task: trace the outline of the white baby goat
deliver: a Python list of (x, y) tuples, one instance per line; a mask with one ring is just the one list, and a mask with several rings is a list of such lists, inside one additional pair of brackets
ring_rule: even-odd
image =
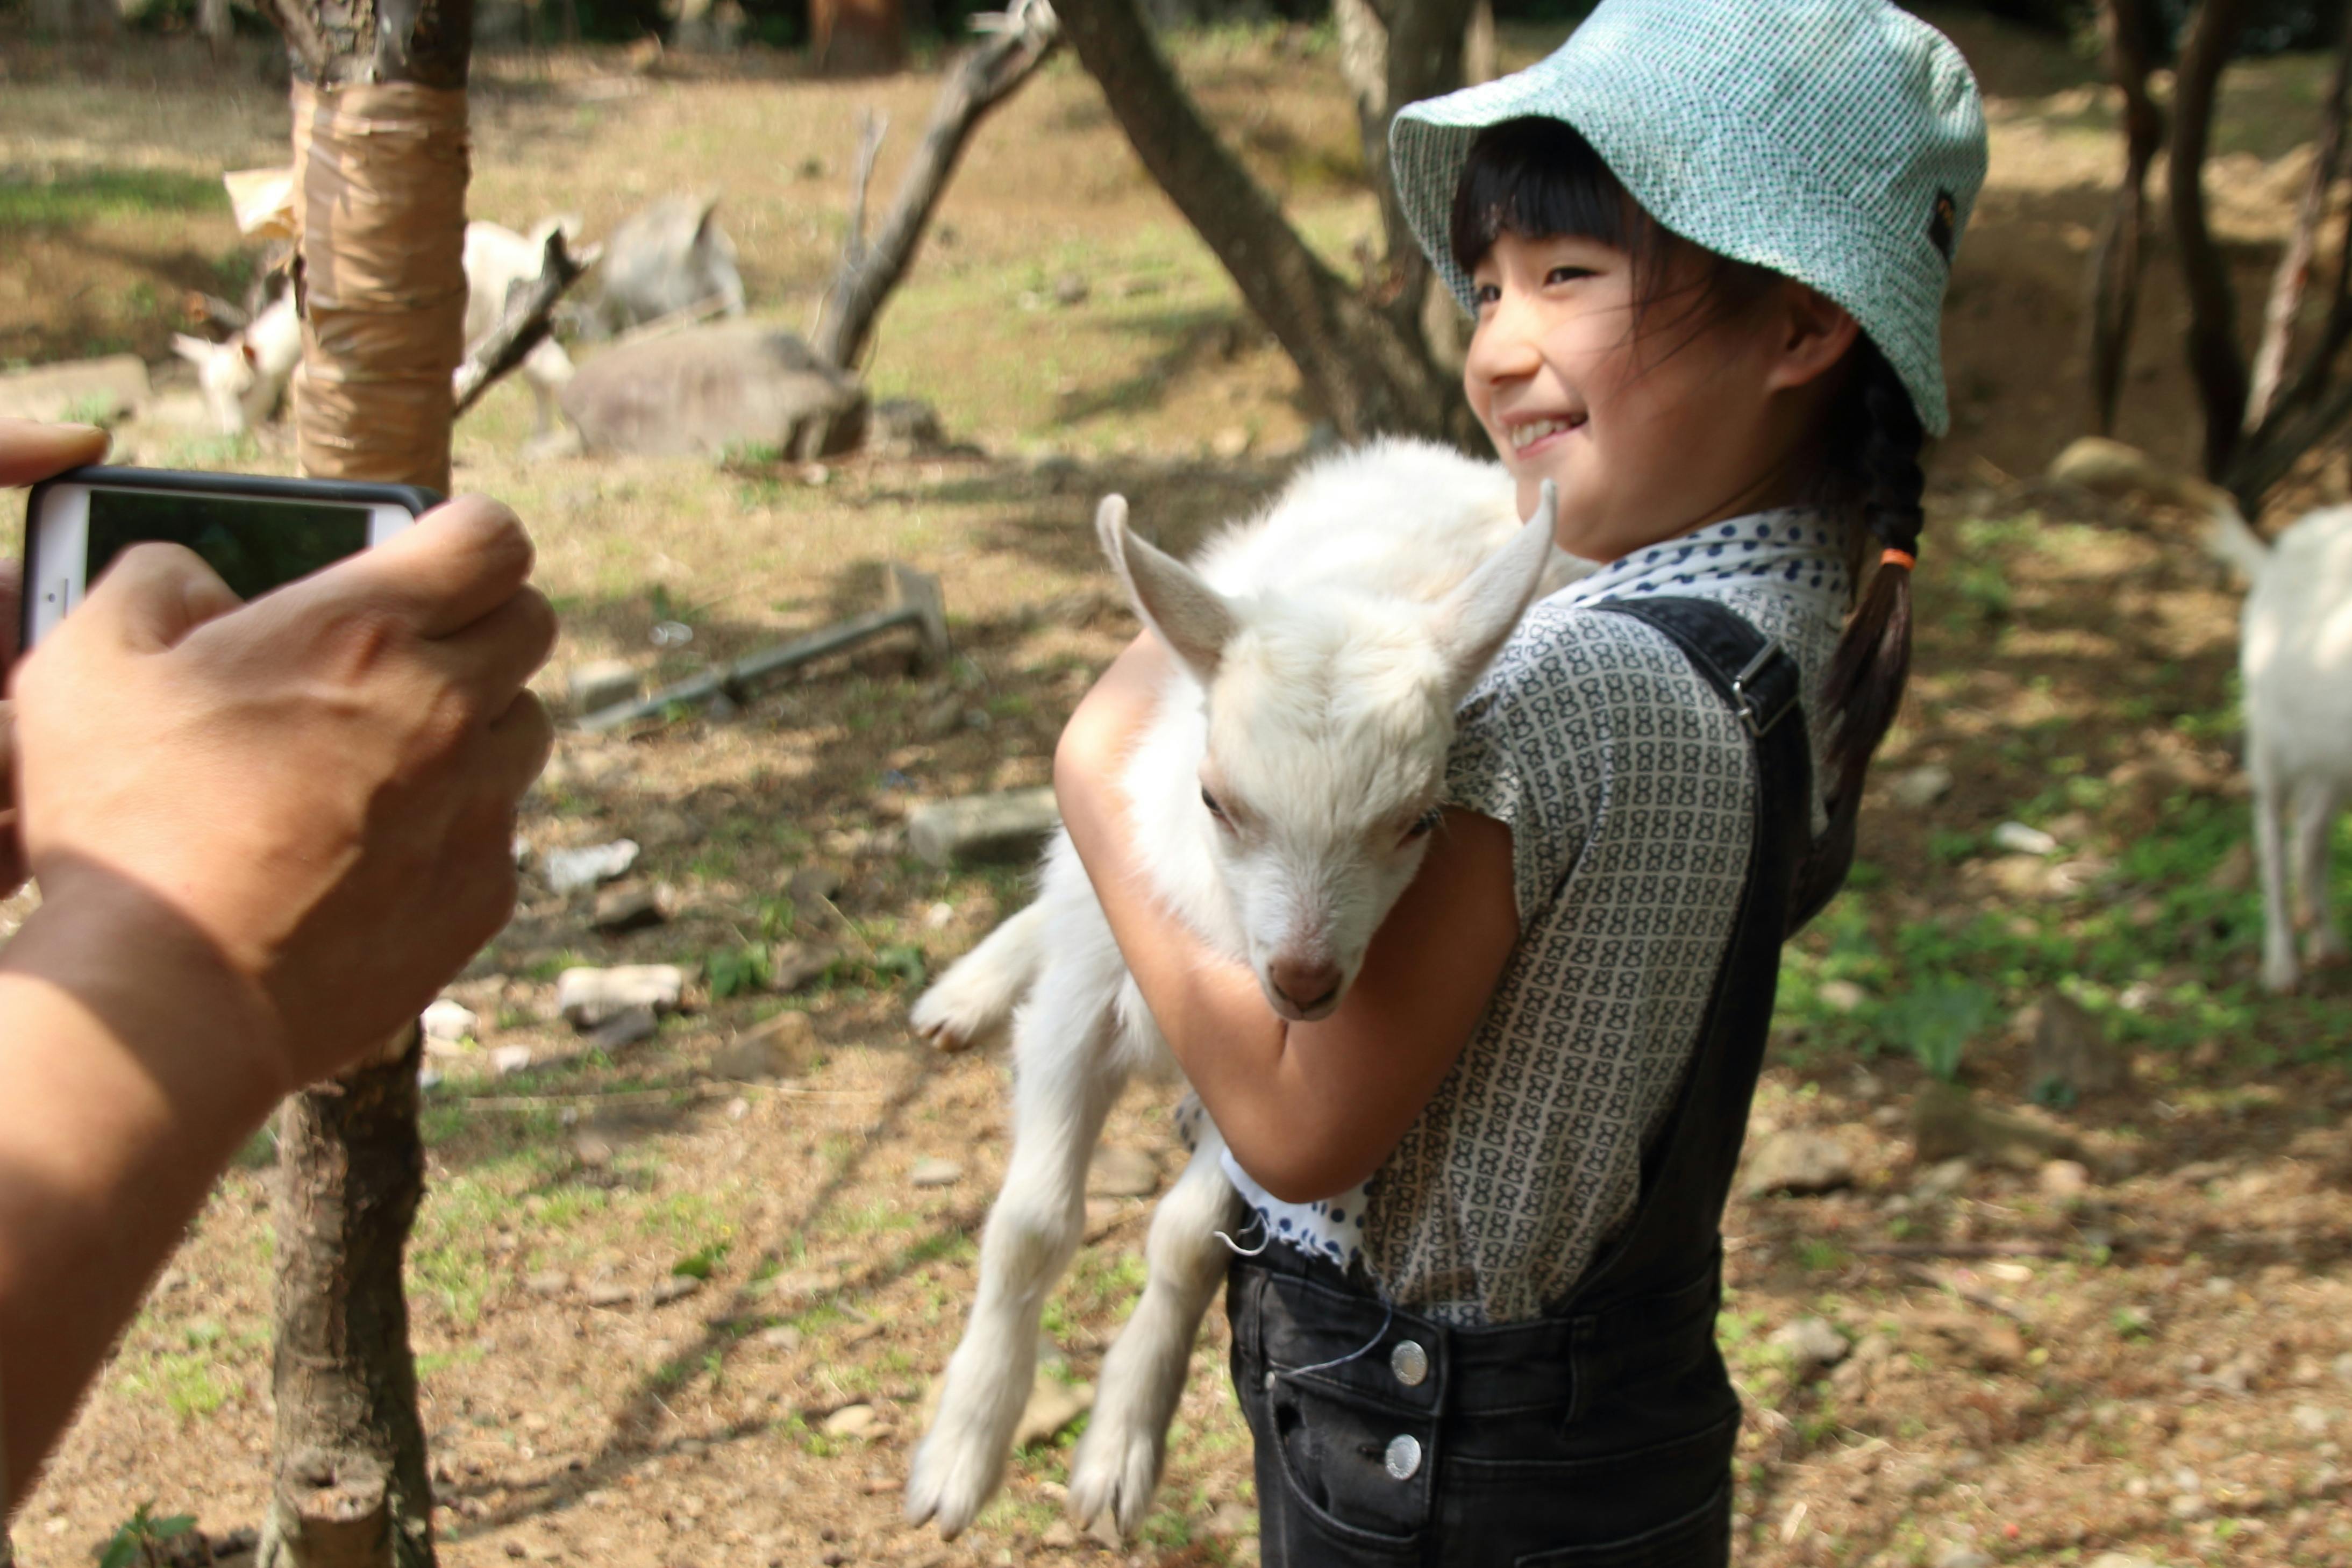
[[(1351, 984), (1375, 929), (1417, 870), (1441, 795), (1456, 708), (1539, 591), (1567, 582), (1581, 566), (1551, 548), (1555, 505), (1548, 486), (1537, 518), (1521, 522), (1512, 481), (1500, 468), (1431, 445), (1391, 440), (1306, 470), (1263, 518), (1218, 537), (1187, 567), (1134, 536), (1119, 497), (1102, 502), (1097, 528), (1142, 618), (1178, 657), (1123, 779), (1142, 858), (1158, 896), (1212, 946), (1253, 968), (1273, 1009), (1290, 1019), (1325, 1016)], [(993, 1492), (1034, 1379), (1040, 1309), (1080, 1243), (1086, 1173), (1108, 1111), (1137, 1069), (1174, 1070), (1066, 836), (1047, 848), (1039, 897), (951, 969), (913, 1010), (917, 1030), (953, 1048), (1013, 1018), (1015, 1076), (1012, 1159), (982, 1243), (979, 1293), (907, 1485), (906, 1515), (956, 1536)], [(1201, 1318), (1223, 1278), (1227, 1254), (1215, 1233), (1234, 1224), (1238, 1202), (1218, 1163), (1223, 1141), (1205, 1116), (1188, 1167), (1158, 1207), (1150, 1234), (1148, 1288), (1101, 1369), (1098, 1397), (1069, 1475), (1070, 1511), (1130, 1533), (1145, 1516)], [(1226, 818), (1204, 809), (1202, 773), (1213, 775)]]
[(2309, 961), (2315, 965), (2342, 963), (2348, 950), (2328, 899), (2329, 835), (2338, 810), (2352, 792), (2352, 508), (2331, 508), (2306, 514), (2267, 545), (2248, 525), (2230, 492), (2198, 479), (2164, 473), (2135, 448), (2094, 437), (2075, 441), (2052, 465), (2053, 477), (2103, 490), (2142, 489), (2204, 511), (2212, 520), (2207, 547), (2244, 574), (2252, 586), (2242, 612), (2241, 651), (2246, 752), (2265, 921), (2261, 979), (2274, 993), (2293, 992), (2302, 978), (2295, 937), (2298, 923), (2309, 929)]
[[(546, 218), (524, 237), (488, 221), (473, 221), (467, 226), (463, 252), (468, 294), (463, 337), (468, 351), (488, 335), (501, 319), (511, 285), (530, 282), (541, 275), (548, 236), (560, 227), (571, 240), (579, 227), (575, 219)], [(535, 433), (545, 437), (554, 426), (557, 393), (572, 378), (573, 365), (565, 351), (551, 335), (542, 339), (525, 358), (519, 369), (535, 401)]]

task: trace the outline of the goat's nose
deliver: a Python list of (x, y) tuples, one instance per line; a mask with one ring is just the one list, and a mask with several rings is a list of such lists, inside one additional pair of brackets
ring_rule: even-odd
[(1268, 965), (1268, 978), (1278, 992), (1301, 1012), (1308, 1012), (1329, 999), (1343, 980), (1340, 969), (1324, 959), (1304, 960), (1286, 956), (1275, 959)]

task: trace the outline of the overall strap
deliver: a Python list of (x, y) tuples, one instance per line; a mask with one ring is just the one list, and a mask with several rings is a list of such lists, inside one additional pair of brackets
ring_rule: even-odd
[(1687, 1284), (1719, 1257), (1719, 1223), (1738, 1156), (1772, 1015), (1782, 940), (1792, 925), (1791, 890), (1809, 847), (1812, 797), (1811, 751), (1799, 669), (1793, 658), (1730, 609), (1714, 601), (1683, 596), (1599, 601), (1588, 608), (1635, 618), (1666, 635), (1738, 718), (1749, 738), (1757, 781), (1753, 837), (1748, 875), (1689, 1069), (1672, 1109), (1643, 1161), (1637, 1208), (1625, 1228), (1555, 1312), (1582, 1313), (1660, 1295)]

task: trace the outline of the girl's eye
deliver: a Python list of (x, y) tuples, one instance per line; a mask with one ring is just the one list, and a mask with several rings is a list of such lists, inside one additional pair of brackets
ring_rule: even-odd
[(1408, 827), (1403, 836), (1404, 841), (1409, 842), (1425, 837), (1438, 826), (1442, 819), (1443, 812), (1441, 807), (1432, 807)]
[(1598, 276), (1595, 269), (1581, 266), (1562, 265), (1552, 268), (1546, 274), (1547, 286), (1580, 280)]
[(1222, 824), (1230, 826), (1231, 823), (1223, 806), (1217, 798), (1206, 786), (1202, 786), (1201, 793), (1202, 802), (1208, 811)]
[(1491, 283), (1474, 283), (1473, 308), (1481, 308), (1497, 302), (1500, 298), (1500, 286)]

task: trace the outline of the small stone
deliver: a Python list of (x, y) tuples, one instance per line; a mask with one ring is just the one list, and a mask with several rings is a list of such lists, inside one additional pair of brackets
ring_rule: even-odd
[(563, 971), (559, 977), (557, 997), (559, 1012), (577, 1028), (589, 1029), (630, 1008), (646, 1007), (657, 1013), (676, 1010), (684, 993), (684, 971), (673, 964), (616, 966), (609, 969), (575, 968)]
[(1897, 804), (1908, 810), (1923, 810), (1939, 801), (1951, 791), (1954, 780), (1950, 770), (1940, 765), (1930, 763), (1908, 770), (1895, 778), (1890, 791)]
[(1072, 307), (1083, 303), (1090, 297), (1091, 289), (1088, 280), (1077, 273), (1064, 273), (1055, 278), (1052, 286), (1053, 296), (1056, 302), (1065, 307)]
[(667, 1277), (654, 1287), (650, 1298), (654, 1306), (662, 1306), (693, 1296), (702, 1289), (705, 1281), (691, 1275), (673, 1274)]
[(1997, 826), (1990, 836), (1994, 846), (2011, 853), (2043, 857), (2055, 853), (2060, 847), (2057, 839), (2048, 833), (2019, 822), (2008, 821)]
[(573, 1147), (575, 1156), (583, 1166), (592, 1169), (602, 1169), (610, 1165), (614, 1158), (614, 1152), (610, 1142), (603, 1137), (592, 1131), (583, 1131), (574, 1139)]
[(549, 1270), (531, 1274), (525, 1282), (526, 1289), (530, 1294), (545, 1297), (562, 1295), (571, 1288), (572, 1279), (568, 1272), (562, 1270)]
[(2329, 1413), (2319, 1406), (2308, 1404), (2298, 1404), (2291, 1412), (2292, 1419), (2300, 1429), (2312, 1436), (2325, 1436), (2330, 1429), (2334, 1422)]
[(806, 1014), (783, 1011), (740, 1035), (719, 1050), (711, 1058), (710, 1070), (718, 1078), (751, 1083), (805, 1074), (814, 1045), (813, 1026)]
[(880, 1415), (871, 1405), (860, 1403), (845, 1406), (828, 1415), (821, 1424), (821, 1430), (827, 1436), (855, 1438), (868, 1436), (880, 1426)]
[(1045, 1549), (1057, 1551), (1068, 1550), (1076, 1547), (1079, 1538), (1075, 1527), (1066, 1519), (1059, 1519), (1051, 1523), (1039, 1537), (1039, 1544)]
[(640, 850), (636, 841), (625, 838), (603, 844), (576, 848), (549, 850), (544, 858), (542, 871), (552, 891), (566, 894), (619, 878), (634, 865)]
[(1217, 431), (1211, 440), (1210, 448), (1213, 456), (1223, 461), (1234, 461), (1246, 455), (1255, 442), (1251, 431), (1240, 426), (1227, 426)]
[(2168, 1509), (2173, 1518), (2188, 1522), (2196, 1522), (2210, 1518), (2213, 1512), (2212, 1504), (2200, 1492), (2184, 1492), (2172, 1497)]
[(1748, 1162), (1747, 1190), (1751, 1196), (1780, 1193), (1801, 1195), (1822, 1193), (1851, 1184), (1854, 1174), (1853, 1157), (1834, 1139), (1809, 1132), (1783, 1131), (1764, 1139)]
[(935, 931), (943, 929), (953, 921), (955, 912), (954, 906), (943, 901), (933, 903), (926, 912), (925, 922), (927, 928)]
[(963, 1167), (956, 1162), (941, 1158), (929, 1158), (919, 1162), (910, 1169), (908, 1178), (909, 1184), (919, 1189), (928, 1189), (951, 1186), (963, 1176)]
[(1842, 1014), (1851, 1014), (1864, 1005), (1868, 998), (1863, 987), (1849, 980), (1834, 979), (1823, 983), (1816, 988), (1816, 994), (1824, 1005)]
[(436, 1000), (423, 1010), (420, 1020), (425, 1039), (455, 1044), (476, 1035), (480, 1021), (475, 1012), (452, 999), (445, 997)]
[(804, 988), (824, 976), (841, 958), (841, 949), (830, 943), (796, 942), (778, 943), (770, 952), (767, 984), (772, 993), (791, 994)]
[(601, 1280), (591, 1285), (586, 1294), (587, 1302), (593, 1308), (612, 1308), (634, 1303), (636, 1292), (625, 1284), (613, 1280)]
[(1817, 1316), (1807, 1316), (1790, 1322), (1772, 1334), (1768, 1342), (1789, 1352), (1797, 1382), (1809, 1381), (1817, 1373), (1843, 1362), (1851, 1349), (1851, 1342), (1827, 1321)]
[(1091, 1408), (1095, 1393), (1092, 1384), (1065, 1384), (1046, 1367), (1041, 1366), (1013, 1435), (1013, 1447), (1016, 1450), (1031, 1443), (1050, 1438)]
[(528, 1070), (532, 1061), (532, 1053), (530, 1047), (522, 1045), (499, 1047), (490, 1053), (490, 1060), (495, 1074), (499, 1077), (509, 1077)]
[(1160, 1186), (1160, 1173), (1158, 1162), (1149, 1151), (1130, 1146), (1105, 1145), (1097, 1150), (1090, 1164), (1087, 1186), (1088, 1195), (1139, 1198), (1151, 1195)]
[(669, 918), (673, 901), (667, 888), (639, 883), (619, 883), (598, 891), (590, 923), (593, 929), (612, 935), (663, 923)]
[(616, 658), (584, 662), (571, 668), (566, 677), (566, 693), (571, 706), (575, 712), (587, 713), (636, 700), (643, 689), (643, 676), (633, 665)]
[(2038, 1184), (2042, 1194), (2063, 1199), (2079, 1197), (2088, 1191), (2091, 1184), (2090, 1172), (2082, 1163), (2070, 1160), (2053, 1160), (2043, 1163), (2038, 1174)]
[(657, 1032), (658, 1022), (653, 1008), (642, 1005), (630, 1007), (610, 1017), (589, 1034), (588, 1040), (591, 1047), (608, 1055), (651, 1037)]
[(790, 1352), (799, 1349), (803, 1342), (802, 1331), (788, 1324), (772, 1326), (761, 1331), (758, 1338), (763, 1346), (782, 1352)]

